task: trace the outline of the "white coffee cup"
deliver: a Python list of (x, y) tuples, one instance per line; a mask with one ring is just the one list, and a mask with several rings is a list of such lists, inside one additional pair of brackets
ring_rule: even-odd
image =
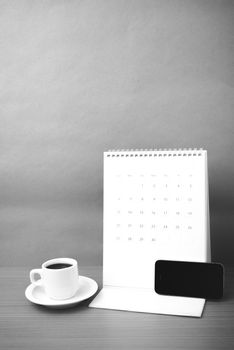
[[(47, 261), (43, 263), (41, 269), (34, 269), (30, 271), (30, 279), (33, 284), (38, 285), (43, 285), (46, 293), (49, 297), (54, 299), (61, 300), (70, 298), (75, 295), (79, 287), (79, 279), (78, 264), (76, 260), (71, 258), (56, 258)], [(36, 280), (35, 275), (39, 275), (41, 278)]]

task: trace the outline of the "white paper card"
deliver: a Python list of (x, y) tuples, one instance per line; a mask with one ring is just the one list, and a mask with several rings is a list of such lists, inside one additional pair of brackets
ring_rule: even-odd
[(122, 310), (129, 311), (153, 313), (186, 316), (201, 317), (205, 301), (204, 299), (167, 296), (158, 295), (154, 291), (140, 288), (126, 288), (118, 287), (104, 286), (104, 287), (93, 301), (90, 306), (100, 308)]

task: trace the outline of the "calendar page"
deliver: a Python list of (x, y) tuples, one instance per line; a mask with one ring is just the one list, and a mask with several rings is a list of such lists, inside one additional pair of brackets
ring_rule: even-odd
[(209, 260), (209, 222), (207, 166), (207, 155), (205, 150), (151, 150), (145, 151), (132, 150), (128, 151), (112, 151), (104, 153), (104, 236), (103, 259), (103, 285), (128, 289), (135, 288), (154, 291), (154, 271), (155, 261), (160, 259), (204, 262)]

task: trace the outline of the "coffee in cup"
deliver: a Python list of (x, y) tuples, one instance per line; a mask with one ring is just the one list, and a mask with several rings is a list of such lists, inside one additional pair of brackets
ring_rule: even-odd
[[(34, 269), (30, 271), (30, 279), (33, 284), (38, 285), (43, 285), (45, 289), (46, 294), (52, 299), (61, 300), (70, 298), (75, 295), (79, 287), (79, 279), (78, 264), (76, 260), (71, 258), (56, 258), (47, 261), (43, 263), (41, 269)], [(41, 278), (36, 280), (35, 275), (39, 275)]]

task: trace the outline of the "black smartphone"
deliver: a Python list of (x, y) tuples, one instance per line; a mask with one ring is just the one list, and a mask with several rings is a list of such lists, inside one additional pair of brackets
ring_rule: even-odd
[(224, 270), (223, 265), (216, 263), (210, 263), (190, 262), (180, 261), (158, 260), (155, 264), (155, 292), (159, 294), (166, 295), (182, 296), (191, 297), (211, 299), (218, 299), (223, 296), (224, 274)]

